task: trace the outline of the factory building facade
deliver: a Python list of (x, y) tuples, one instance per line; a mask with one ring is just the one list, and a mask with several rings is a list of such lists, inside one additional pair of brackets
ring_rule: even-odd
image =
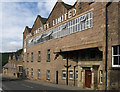
[(44, 18), (38, 15), (31, 29), (27, 25), (23, 33), (23, 69), (26, 77), (30, 79), (37, 80), (41, 80), (49, 82), (58, 84), (62, 84), (81, 87), (85, 88), (87, 87), (93, 89), (102, 89), (100, 90), (109, 89), (120, 89), (120, 78), (119, 80), (120, 74), (120, 27), (119, 29), (120, 23), (120, 2), (79, 2), (79, 0), (72, 6), (64, 3), (64, 2), (58, 0), (51, 12), (48, 18)]

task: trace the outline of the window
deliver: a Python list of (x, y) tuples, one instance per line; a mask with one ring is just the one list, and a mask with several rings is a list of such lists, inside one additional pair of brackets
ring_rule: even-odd
[(100, 70), (100, 83), (103, 83), (103, 72), (104, 71)]
[(29, 53), (27, 53), (27, 62), (29, 62)]
[(71, 69), (69, 72), (69, 79), (73, 79), (73, 71)]
[(47, 70), (47, 80), (50, 80), (50, 70)]
[(33, 68), (31, 68), (31, 78), (33, 78)]
[[(46, 32), (43, 33), (41, 37), (39, 37), (41, 34), (39, 36), (35, 36), (35, 37), (30, 39), (28, 45), (30, 46), (40, 43), (50, 40), (56, 38), (62, 37), (66, 35), (67, 35), (80, 31), (88, 29), (93, 27), (93, 14), (94, 13), (90, 12), (88, 13), (87, 13), (79, 17), (65, 23), (52, 29), (53, 30), (55, 30), (53, 32), (50, 30)], [(46, 36), (43, 37), (43, 35), (45, 35), (46, 33)], [(38, 40), (39, 38), (39, 42)]]
[(29, 69), (27, 67), (27, 76), (29, 76)]
[(33, 51), (31, 54), (31, 62), (33, 62)]
[(40, 62), (40, 60), (41, 58), (40, 59), (41, 55), (40, 56), (41, 52), (39, 51), (38, 51), (38, 62)]
[(62, 72), (62, 79), (66, 79), (66, 71), (64, 69)]
[(23, 71), (23, 67), (21, 66), (19, 66), (19, 72), (22, 72)]
[(40, 79), (40, 69), (38, 69), (38, 79)]
[(14, 68), (16, 68), (15, 64), (14, 63)]
[(76, 71), (76, 80), (78, 80), (78, 71)]
[(50, 48), (47, 53), (48, 55), (47, 54), (48, 58), (47, 61), (50, 62)]
[(120, 67), (120, 46), (113, 46), (112, 49), (112, 67)]

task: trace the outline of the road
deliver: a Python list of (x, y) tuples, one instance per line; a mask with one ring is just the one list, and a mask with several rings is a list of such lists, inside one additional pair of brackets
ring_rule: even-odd
[(49, 92), (47, 91), (51, 92), (55, 92), (53, 91), (60, 92), (65, 92), (63, 91), (68, 92), (86, 92), (90, 91), (88, 92), (92, 91), (93, 92), (92, 90), (84, 89), (78, 87), (74, 87), (63, 85), (58, 85), (50, 83), (39, 81), (28, 80), (13, 78), (7, 77), (3, 77), (2, 80), (2, 88), (3, 92), (32, 92), (30, 91), (34, 92), (38, 91), (36, 92)]
[(42, 85), (37, 83), (32, 82), (34, 83), (24, 80), (12, 78), (9, 78), (3, 77), (2, 82), (2, 89), (5, 90), (14, 90), (12, 91), (17, 90), (65, 90), (63, 89), (54, 87)]

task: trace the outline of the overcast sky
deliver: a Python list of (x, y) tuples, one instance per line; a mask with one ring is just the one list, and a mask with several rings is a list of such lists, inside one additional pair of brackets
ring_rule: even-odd
[[(39, 0), (38, 1), (40, 2), (37, 2), (37, 0), (23, 0), (25, 1), (21, 0), (7, 0), (1, 3), (0, 4), (1, 8), (0, 6), (0, 29), (2, 30), (2, 34), (0, 34), (0, 38), (2, 39), (2, 43), (0, 40), (0, 47), (3, 47), (1, 48), (0, 48), (0, 52), (8, 52), (15, 51), (22, 48), (22, 43), (23, 37), (22, 39), (23, 33), (23, 32), (26, 26), (32, 27), (33, 24), (37, 16), (37, 15), (41, 15), (42, 17), (46, 17), (46, 19), (49, 15), (57, 0), (44, 0), (44, 2)], [(76, 0), (63, 0), (64, 2), (72, 5), (74, 4)]]

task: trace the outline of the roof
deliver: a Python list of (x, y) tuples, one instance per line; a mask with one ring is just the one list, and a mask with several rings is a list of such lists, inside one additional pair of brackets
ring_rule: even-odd
[[(27, 26), (26, 25), (25, 29), (27, 28), (28, 32), (30, 33), (32, 28), (30, 28)], [(24, 30), (23, 34), (24, 34), (25, 30)]]
[(49, 18), (51, 15), (53, 11), (57, 4), (58, 3), (60, 2), (64, 7), (68, 10), (74, 7), (74, 6), (64, 3), (62, 0), (58, 0), (54, 6), (47, 19), (49, 19)]
[(31, 32), (31, 27), (30, 29), (27, 25), (26, 28), (27, 28), (29, 33)]
[(4, 65), (3, 68), (8, 68), (8, 63)]
[(70, 9), (74, 6), (67, 4), (63, 2), (61, 2), (64, 6), (65, 8), (69, 10)]
[(45, 24), (47, 20), (47, 18), (44, 18), (39, 15), (38, 16), (41, 20), (42, 23)]

